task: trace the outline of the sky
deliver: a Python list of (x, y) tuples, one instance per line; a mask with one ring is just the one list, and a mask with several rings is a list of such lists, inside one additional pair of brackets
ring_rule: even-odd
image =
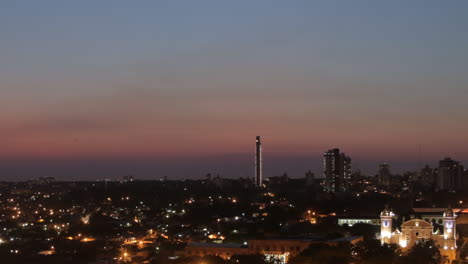
[(51, 175), (60, 179), (97, 179), (132, 174), (140, 178), (199, 178), (209, 172), (227, 177), (253, 177), (255, 136), (262, 136), (266, 177), (286, 173), (299, 178), (309, 169), (321, 176), (323, 151), (337, 146), (353, 158), (353, 167), (370, 174), (375, 173), (378, 163), (388, 162), (394, 172), (416, 169), (422, 164), (434, 165), (447, 155), (468, 165), (468, 33), (468, 2), (460, 0), (448, 1), (417, 0), (295, 1), (215, 1), (58, 1), (0, 1), (0, 106), (0, 180), (20, 180)]

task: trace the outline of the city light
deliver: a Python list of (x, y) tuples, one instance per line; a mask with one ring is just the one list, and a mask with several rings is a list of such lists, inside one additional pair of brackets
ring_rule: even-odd
[(400, 246), (404, 248), (407, 246), (407, 241), (405, 240), (401, 240), (400, 242)]
[(93, 1), (33, 1), (27, 5), (5, 0), (0, 10), (0, 102), (2, 109), (0, 116), (0, 263), (199, 264), (281, 264), (336, 263), (343, 264), (429, 262), (446, 264), (468, 262), (468, 195), (468, 1), (423, 1), (374, 1), (370, 4), (359, 1), (332, 2), (256, 1), (189, 1), (182, 3), (175, 1), (119, 1), (104, 3)]

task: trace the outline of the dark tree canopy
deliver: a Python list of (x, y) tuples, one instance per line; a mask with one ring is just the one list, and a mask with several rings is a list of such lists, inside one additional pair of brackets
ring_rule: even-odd
[(367, 239), (356, 244), (352, 249), (352, 254), (355, 260), (355, 263), (366, 264), (378, 263), (381, 264), (392, 264), (396, 260), (399, 255), (399, 250), (397, 245), (393, 244), (384, 244), (382, 245), (380, 241), (373, 239)]
[(432, 239), (427, 241), (423, 241), (415, 245), (408, 251), (406, 255), (402, 257), (398, 260), (397, 264), (437, 264), (441, 263), (442, 258), (439, 250)]
[(332, 246), (325, 244), (312, 244), (309, 248), (302, 252), (299, 256), (291, 258), (289, 264), (338, 264), (349, 263), (351, 260), (351, 245), (347, 244), (341, 244), (337, 246)]

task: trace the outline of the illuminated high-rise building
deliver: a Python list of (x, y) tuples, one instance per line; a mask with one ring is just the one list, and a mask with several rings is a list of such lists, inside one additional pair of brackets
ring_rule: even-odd
[(340, 192), (344, 192), (348, 191), (350, 186), (351, 166), (351, 158), (343, 153), (340, 153), (340, 149), (334, 148), (336, 149), (331, 149), (324, 153), (324, 173), (326, 186), (325, 187), (328, 192), (335, 193)]
[(262, 173), (262, 148), (261, 143), (260, 136), (257, 136), (256, 139), (256, 146), (255, 165), (255, 185), (257, 186), (261, 186), (262, 184), (263, 177)]

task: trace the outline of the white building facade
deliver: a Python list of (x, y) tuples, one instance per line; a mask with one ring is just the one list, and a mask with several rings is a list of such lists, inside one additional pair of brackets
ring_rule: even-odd
[(447, 257), (449, 261), (455, 260), (457, 251), (456, 240), (456, 216), (450, 207), (443, 213), (443, 234), (438, 231), (433, 232), (433, 224), (421, 219), (412, 219), (401, 224), (401, 229), (393, 228), (394, 220), (394, 213), (389, 208), (385, 208), (381, 213), (381, 226), (380, 239), (383, 244), (398, 244), (403, 251), (410, 249), (411, 247), (420, 242), (426, 240), (433, 240), (438, 247), (442, 255)]

